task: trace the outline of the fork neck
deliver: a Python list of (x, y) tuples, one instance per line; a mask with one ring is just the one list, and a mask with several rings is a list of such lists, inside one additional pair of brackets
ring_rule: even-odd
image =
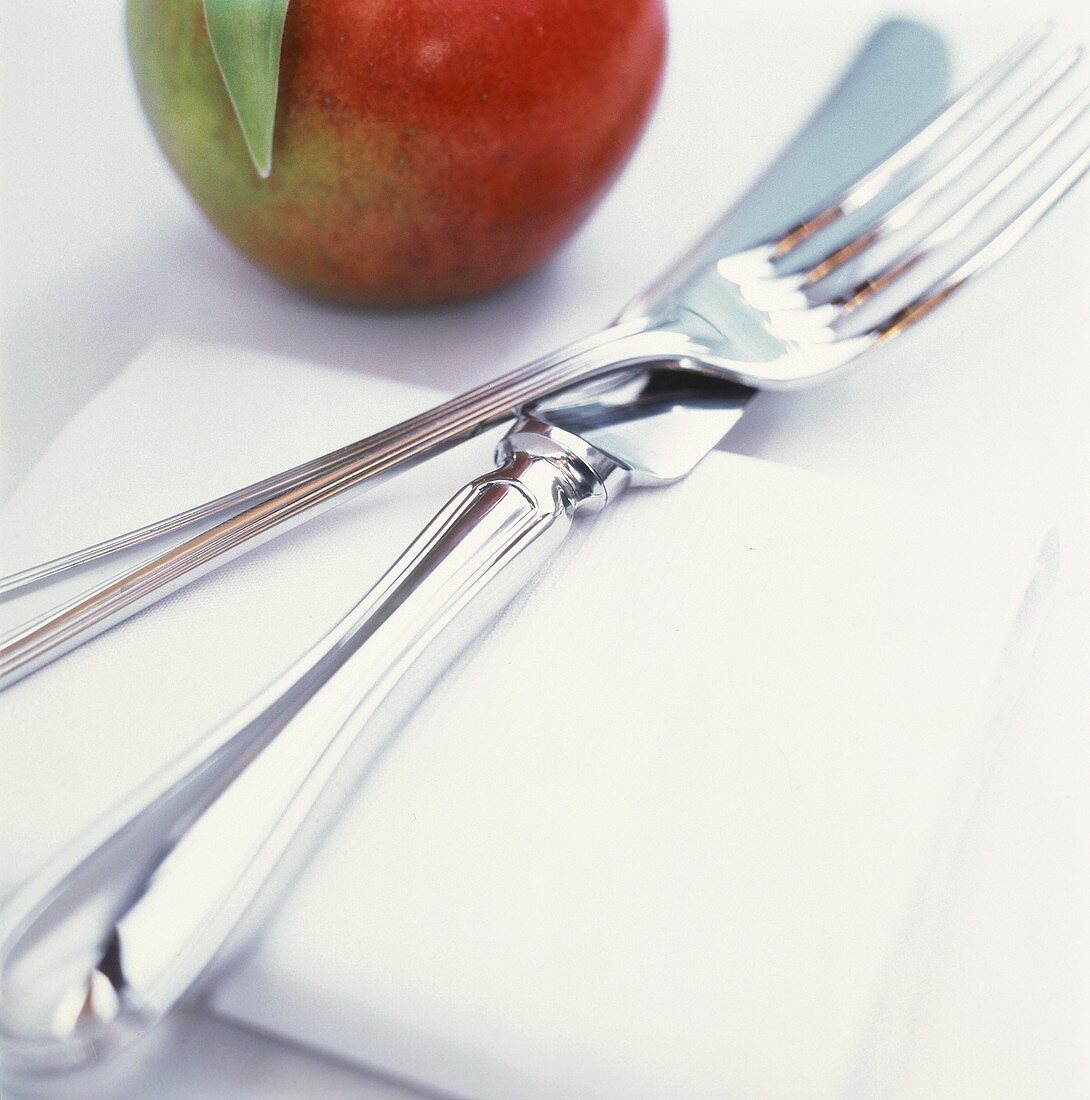
[(752, 384), (752, 379), (764, 377), (762, 366), (783, 360), (793, 352), (794, 345), (768, 323), (768, 315), (748, 300), (746, 289), (761, 266), (760, 249), (693, 265), (679, 281), (633, 301), (620, 316), (620, 325), (635, 321), (649, 331), (683, 336), (692, 349), (689, 353), (702, 367)]

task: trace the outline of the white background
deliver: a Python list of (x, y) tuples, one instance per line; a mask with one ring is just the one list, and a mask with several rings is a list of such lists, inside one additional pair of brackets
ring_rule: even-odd
[[(65, 420), (150, 340), (168, 331), (328, 362), (359, 373), (373, 372), (455, 391), (598, 327), (776, 154), (880, 20), (898, 14), (931, 23), (949, 41), (955, 84), (967, 78), (1044, 13), (1025, 0), (949, 5), (936, 2), (772, 5), (675, 0), (671, 72), (658, 114), (641, 151), (600, 212), (554, 263), (533, 279), (483, 302), (410, 316), (333, 309), (299, 298), (258, 275), (211, 232), (163, 165), (135, 105), (125, 60), (119, 0), (12, 0), (0, 16), (0, 259), (3, 377), (1, 490), (10, 489)], [(933, 491), (953, 506), (1038, 507), (1058, 521), (1064, 558), (1058, 599), (1038, 663), (980, 800), (955, 872), (957, 882), (937, 952), (929, 1019), (920, 1021), (912, 1095), (1075, 1096), (1090, 1093), (1090, 983), (1087, 796), (1090, 791), (1087, 667), (1090, 548), (1087, 514), (1090, 343), (1084, 335), (1090, 297), (1090, 186), (1084, 186), (1017, 254), (875, 367), (809, 395), (765, 397), (731, 448), (799, 466)], [(400, 1095), (399, 1089), (208, 1019), (178, 1019), (163, 1038), (165, 1048), (137, 1081), (101, 1086), (107, 1096), (321, 1098)], [(1090, 42), (1090, 18), (1081, 2), (1051, 5), (1067, 35)], [(692, 118), (717, 120), (716, 132), (693, 132)], [(971, 370), (958, 356), (971, 346)], [(670, 217), (657, 216), (667, 193)]]

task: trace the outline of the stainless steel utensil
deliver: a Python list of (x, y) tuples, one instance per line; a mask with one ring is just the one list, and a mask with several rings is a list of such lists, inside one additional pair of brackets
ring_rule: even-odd
[[(18, 633), (1, 651), (9, 682), (177, 584), (344, 494), (344, 490), (508, 416), (515, 405), (530, 401), (500, 447), (500, 468), (463, 488), (372, 590), (333, 630), (262, 693), (38, 874), (0, 913), (0, 1049), (7, 1071), (31, 1073), (87, 1065), (148, 1028), (236, 943), (298, 835), (316, 819), (313, 809), (348, 756), (374, 750), (372, 713), (416, 657), (483, 589), (502, 600), (562, 538), (575, 511), (601, 508), (626, 487), (683, 477), (737, 420), (753, 387), (795, 384), (827, 374), (909, 327), (1011, 247), (1088, 168), (1086, 150), (1049, 165), (1044, 157), (1085, 109), (1086, 97), (1058, 90), (1078, 54), (1068, 54), (1026, 81), (1015, 77), (1045, 35), (1042, 30), (1024, 41), (924, 129), (825, 208), (787, 232), (741, 253), (724, 254), (718, 227), (668, 276), (634, 303), (606, 332), (351, 447), (229, 496), (21, 575), (28, 584), (232, 507), (253, 507)], [(1038, 164), (1044, 176), (1016, 211), (971, 243), (967, 231), (993, 202)], [(959, 252), (950, 269), (898, 303), (887, 294), (907, 288), (908, 272), (948, 242)], [(959, 205), (892, 256), (880, 256), (881, 242), (915, 226), (933, 200), (954, 196)], [(854, 334), (839, 324), (880, 292), (886, 305)], [(1006, 160), (975, 185), (970, 172), (1001, 138)], [(981, 104), (1017, 86), (1021, 89), (980, 128)], [(954, 147), (938, 169), (920, 172), (920, 164), (949, 135)], [(975, 136), (956, 140), (952, 130), (976, 124)], [(852, 215), (866, 207), (863, 227)]]
[(9, 1074), (33, 1074), (89, 1064), (146, 1030), (186, 993), (236, 932), (350, 748), (375, 750), (367, 721), (399, 677), (443, 627), (501, 573), (500, 599), (513, 593), (563, 538), (575, 512), (607, 506), (628, 485), (662, 484), (686, 475), (738, 419), (751, 387), (663, 368), (610, 378), (528, 408), (499, 445), (498, 469), (471, 482), (454, 496), (364, 599), (274, 683), (35, 877), (0, 912), (0, 1055)]
[[(349, 491), (510, 417), (518, 407), (557, 390), (624, 368), (669, 360), (678, 368), (763, 388), (782, 388), (820, 381), (909, 329), (1014, 246), (1090, 167), (1090, 147), (1062, 156), (1053, 150), (1087, 109), (1086, 92), (1070, 92), (1065, 74), (1077, 64), (1081, 51), (1071, 50), (1036, 74), (1026, 71), (1051, 29), (1047, 26), (1028, 35), (912, 137), (827, 204), (784, 232), (740, 252), (727, 252), (721, 221), (666, 275), (631, 304), (610, 328), (355, 444), (192, 509), (0, 580), (0, 591), (16, 591), (133, 546), (240, 508), (229, 518), (17, 629), (0, 641), (0, 689), (263, 540), (344, 499)], [(974, 239), (975, 227), (1016, 184), (1031, 186), (1025, 202)], [(909, 275), (948, 250), (952, 264), (918, 288)], [(944, 200), (951, 208), (937, 225), (928, 226), (929, 212)], [(873, 314), (856, 332), (849, 325), (860, 308)], [(886, 256), (881, 248), (902, 238), (907, 242)]]

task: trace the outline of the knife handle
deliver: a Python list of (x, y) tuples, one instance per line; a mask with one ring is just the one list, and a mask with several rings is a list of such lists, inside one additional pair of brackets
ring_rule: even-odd
[(0, 913), (0, 1064), (20, 1077), (88, 1065), (147, 1028), (172, 1007), (254, 923), (255, 899), (268, 900), (302, 845), (299, 833), (313, 835), (314, 807), (323, 791), (343, 794), (357, 765), (373, 757), (379, 736), (369, 718), (411, 663), (466, 604), (503, 572), (500, 597), (513, 595), (562, 540), (577, 509), (601, 507), (627, 480), (627, 471), (570, 433), (525, 419), (500, 443), (500, 468), (468, 484), (453, 497), (356, 607), (263, 692), (105, 818), (28, 882)]

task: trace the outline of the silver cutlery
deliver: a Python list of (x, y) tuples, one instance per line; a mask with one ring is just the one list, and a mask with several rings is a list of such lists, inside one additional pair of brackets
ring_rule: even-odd
[[(509, 418), (523, 405), (574, 384), (654, 361), (764, 389), (807, 385), (826, 378), (909, 329), (1012, 248), (1089, 168), (1090, 148), (1058, 159), (1050, 155), (1087, 109), (1086, 91), (1071, 92), (1066, 74), (1077, 65), (1082, 51), (1070, 51), (1034, 75), (1031, 63), (1052, 30), (1047, 24), (1018, 43), (906, 142), (826, 204), (785, 231), (744, 250), (728, 253), (723, 243), (726, 223), (721, 221), (672, 269), (628, 306), (607, 329), (368, 438), (189, 510), (1, 579), (0, 592), (14, 593), (111, 555), (232, 512), (220, 522), (16, 629), (0, 640), (0, 689), (237, 555), (346, 498), (352, 490)], [(1045, 174), (1025, 201), (975, 242), (971, 235), (984, 216), (1039, 170)], [(957, 261), (930, 282), (914, 288), (913, 274), (949, 250)], [(912, 236), (942, 200), (952, 207), (938, 224)], [(973, 178), (998, 150), (1005, 159), (982, 181)], [(891, 256), (882, 256), (882, 245), (903, 238), (909, 242)], [(850, 323), (871, 308), (872, 317), (855, 332)]]
[[(33, 583), (239, 505), (240, 513), (15, 633), (1, 648), (0, 673), (7, 684), (260, 539), (342, 498), (344, 491), (519, 412), (499, 447), (497, 467), (458, 492), (363, 599), (314, 646), (257, 696), (53, 860), (0, 909), (0, 1056), (9, 1075), (31, 1075), (92, 1064), (146, 1031), (241, 944), (313, 829), (354, 761), (375, 753), (378, 709), (437, 635), (469, 610), (503, 604), (562, 542), (575, 514), (605, 508), (626, 488), (661, 484), (685, 477), (737, 421), (756, 390), (821, 380), (911, 327), (1016, 244), (1090, 167), (1090, 148), (1046, 159), (1087, 108), (1087, 95), (1061, 89), (1079, 54), (1071, 52), (1028, 79), (1017, 77), (1048, 32), (1040, 31), (1023, 41), (906, 143), (820, 210), (784, 233), (742, 252), (724, 254), (721, 224), (604, 332), (359, 443), (188, 512), (17, 576), (13, 586)], [(982, 215), (1019, 181), (1031, 190), (977, 240), (969, 240)], [(951, 206), (937, 223), (881, 256), (940, 197)], [(911, 292), (910, 274), (950, 246), (957, 254)], [(971, 183), (971, 171), (999, 146), (1004, 158), (983, 182)], [(937, 169), (920, 165), (949, 136), (952, 147)], [(876, 313), (852, 332), (840, 327), (873, 305)], [(989, 112), (982, 105), (1005, 93), (1011, 97)], [(954, 142), (963, 124), (974, 133)]]

